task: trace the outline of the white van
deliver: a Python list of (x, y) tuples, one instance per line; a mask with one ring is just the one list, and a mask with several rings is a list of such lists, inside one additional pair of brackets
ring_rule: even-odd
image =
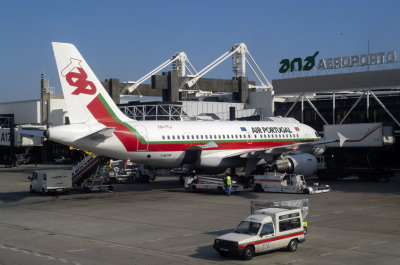
[(293, 252), (297, 250), (298, 244), (305, 242), (302, 213), (300, 209), (268, 208), (262, 209), (256, 211), (245, 219), (235, 228), (233, 232), (220, 236), (215, 239), (213, 247), (220, 255), (225, 256), (229, 254), (239, 255), (248, 261), (253, 258), (254, 254), (282, 248), (286, 248)]
[(56, 169), (58, 170), (42, 170), (34, 171), (32, 175), (28, 178), (31, 180), (30, 185), (30, 193), (39, 192), (45, 194), (51, 192), (65, 192), (69, 191), (72, 187), (72, 175), (71, 170), (62, 170)]

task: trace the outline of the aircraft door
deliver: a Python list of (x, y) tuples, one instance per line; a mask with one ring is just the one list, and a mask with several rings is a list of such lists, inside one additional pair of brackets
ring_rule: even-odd
[(143, 126), (135, 126), (135, 128), (138, 134), (137, 135), (138, 140), (137, 141), (137, 151), (148, 151), (149, 144), (147, 131), (145, 127)]
[(246, 136), (247, 142), (248, 144), (252, 144), (252, 141), (250, 132), (246, 132)]

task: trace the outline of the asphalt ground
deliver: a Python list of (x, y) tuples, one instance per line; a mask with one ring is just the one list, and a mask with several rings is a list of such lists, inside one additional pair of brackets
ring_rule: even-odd
[[(332, 188), (332, 192), (314, 195), (242, 192), (229, 197), (221, 194), (185, 192), (175, 176), (158, 177), (154, 183), (115, 185), (115, 192), (86, 193), (75, 191), (67, 195), (47, 196), (29, 193), (29, 181), (27, 177), (36, 168), (30, 165), (16, 168), (0, 168), (0, 264), (74, 264), (78, 265), (105, 264), (289, 264), (400, 264), (400, 177), (396, 176), (389, 182), (357, 182), (353, 181), (327, 182)], [(250, 213), (250, 200), (275, 199), (276, 198), (308, 198), (310, 202), (307, 239), (294, 253), (281, 250), (255, 256), (250, 262), (233, 257), (222, 257), (211, 247), (215, 237), (228, 232)]]

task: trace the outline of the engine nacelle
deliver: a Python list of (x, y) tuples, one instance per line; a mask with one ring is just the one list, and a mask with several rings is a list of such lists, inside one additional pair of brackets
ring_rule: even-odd
[(291, 155), (285, 156), (277, 160), (273, 168), (279, 172), (285, 172), (291, 174), (297, 174), (307, 176), (312, 176), (316, 172), (317, 168), (317, 162), (316, 157), (310, 154), (304, 153), (303, 154)]

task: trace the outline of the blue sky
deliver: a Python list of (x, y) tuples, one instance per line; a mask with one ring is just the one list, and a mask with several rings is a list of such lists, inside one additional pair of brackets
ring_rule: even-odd
[[(40, 74), (45, 70), (51, 86), (56, 88), (56, 93), (61, 93), (60, 85), (51, 46), (52, 41), (74, 43), (101, 81), (111, 77), (118, 78), (122, 81), (136, 80), (167, 59), (175, 52), (184, 51), (198, 71), (230, 48), (235, 43), (244, 42), (270, 81), (283, 76), (279, 73), (280, 61), (285, 58), (304, 57), (311, 55), (318, 50), (323, 58), (362, 54), (367, 52), (367, 42), (370, 38), (370, 52), (395, 51), (399, 54), (400, 42), (400, 1), (321, 1), (238, 1), (234, 0), (170, 1), (120, 1), (97, 1), (18, 0), (8, 1), (2, 0), (0, 12), (0, 102), (35, 99), (40, 98)], [(207, 77), (232, 78), (231, 61), (229, 60), (215, 70), (209, 73)]]

